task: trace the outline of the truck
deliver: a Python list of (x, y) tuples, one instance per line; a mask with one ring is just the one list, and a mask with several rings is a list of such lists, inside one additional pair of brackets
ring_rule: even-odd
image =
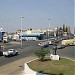
[(70, 39), (66, 40), (62, 40), (61, 44), (66, 46), (73, 45), (74, 47), (75, 43), (75, 39)]
[(15, 41), (20, 40), (20, 38), (19, 34), (14, 34), (12, 40)]
[(5, 43), (9, 42), (8, 34), (6, 32), (3, 36), (3, 42)]
[(9, 56), (13, 56), (18, 54), (18, 51), (14, 49), (9, 49), (8, 51), (4, 52), (3, 51), (3, 55), (6, 57)]
[(3, 37), (3, 42), (6, 43), (9, 41), (8, 37), (4, 36)]

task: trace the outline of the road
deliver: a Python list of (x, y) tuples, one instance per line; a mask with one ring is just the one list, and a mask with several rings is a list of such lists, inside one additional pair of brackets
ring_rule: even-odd
[[(0, 57), (0, 75), (23, 75), (19, 73), (22, 73), (20, 72), (24, 70), (24, 63), (36, 58), (35, 53), (34, 55), (34, 51), (40, 49), (40, 47), (38, 45), (39, 42), (37, 41), (27, 41), (23, 42), (23, 47), (21, 50), (20, 46), (21, 48), (20, 44), (15, 44), (15, 43), (11, 45), (8, 45), (5, 49), (4, 51), (6, 51), (10, 48), (15, 48), (17, 51), (18, 49), (19, 55), (8, 58), (3, 56)], [(67, 47), (63, 49), (59, 49), (57, 50), (57, 54), (61, 56), (70, 58), (74, 60), (75, 60), (75, 56), (74, 55), (75, 49), (74, 48), (75, 46), (69, 46), (71, 47)], [(48, 50), (51, 52), (49, 53), (53, 53), (53, 49), (52, 51), (53, 46), (51, 44), (49, 47), (43, 48)], [(48, 56), (51, 54), (46, 55)]]
[(75, 59), (75, 46), (71, 46), (67, 47), (63, 49), (57, 50), (57, 52), (59, 55), (60, 56), (61, 56), (73, 59), (74, 61)]
[[(38, 41), (26, 41), (24, 42), (23, 43), (23, 47), (21, 50), (20, 45), (21, 44), (15, 44), (7, 46), (5, 50), (6, 52), (9, 48), (13, 48), (17, 50), (18, 50), (19, 54), (19, 55), (8, 58), (8, 57), (1, 56), (0, 59), (0, 66), (2, 66), (17, 60), (31, 56), (35, 56), (34, 51), (38, 49), (40, 49), (40, 47), (38, 45)], [(63, 49), (59, 49), (57, 50), (57, 54), (61, 56), (70, 58), (75, 59), (74, 53), (75, 51), (74, 47), (75, 47), (75, 46), (70, 46), (71, 47), (67, 47)], [(46, 48), (44, 48), (50, 51), (51, 53), (54, 51), (50, 50), (54, 47), (50, 46)]]
[(34, 51), (39, 48), (41, 48), (37, 46), (37, 42), (31, 41), (27, 41), (23, 43), (23, 48), (21, 50), (20, 45), (21, 44), (17, 45), (16, 44), (14, 45), (10, 45), (7, 47), (6, 48), (4, 51), (6, 51), (10, 48), (12, 48), (16, 49), (19, 53), (19, 55), (8, 58), (8, 57), (1, 56), (0, 59), (0, 66), (7, 64), (20, 59), (23, 58), (34, 55)]

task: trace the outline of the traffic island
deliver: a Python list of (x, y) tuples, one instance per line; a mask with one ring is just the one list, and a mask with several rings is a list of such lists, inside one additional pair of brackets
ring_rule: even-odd
[[(32, 75), (30, 74), (35, 75), (44, 75), (42, 74), (51, 75), (74, 75), (75, 69), (74, 65), (75, 61), (71, 61), (71, 60), (65, 58), (61, 58), (59, 61), (57, 60), (54, 61), (49, 58), (45, 58), (45, 60), (43, 61), (39, 61), (38, 59), (30, 62), (29, 63), (25, 63), (24, 67), (26, 67), (24, 69), (25, 73), (28, 73), (28, 75)], [(29, 70), (28, 71), (28, 69), (29, 69)]]
[[(33, 70), (29, 67), (27, 63), (25, 63), (24, 66), (25, 70), (24, 68), (24, 73), (27, 75), (46, 75), (48, 74), (43, 74)], [(40, 72), (41, 72), (41, 71), (40, 70)]]

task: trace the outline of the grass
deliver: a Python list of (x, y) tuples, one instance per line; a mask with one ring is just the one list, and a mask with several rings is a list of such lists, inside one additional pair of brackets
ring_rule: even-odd
[(29, 63), (28, 64), (29, 67), (33, 70), (37, 71), (38, 72), (45, 73), (51, 75), (74, 75), (75, 69), (74, 65), (75, 67), (74, 63), (75, 65), (75, 61), (67, 60), (69, 59), (62, 58), (58, 61), (53, 61), (47, 58), (48, 59), (44, 59), (46, 60), (42, 62), (38, 60), (33, 61)]

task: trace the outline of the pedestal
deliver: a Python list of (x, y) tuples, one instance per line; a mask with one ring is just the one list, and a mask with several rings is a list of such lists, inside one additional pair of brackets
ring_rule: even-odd
[(59, 55), (56, 55), (50, 54), (50, 59), (53, 60), (59, 60)]

